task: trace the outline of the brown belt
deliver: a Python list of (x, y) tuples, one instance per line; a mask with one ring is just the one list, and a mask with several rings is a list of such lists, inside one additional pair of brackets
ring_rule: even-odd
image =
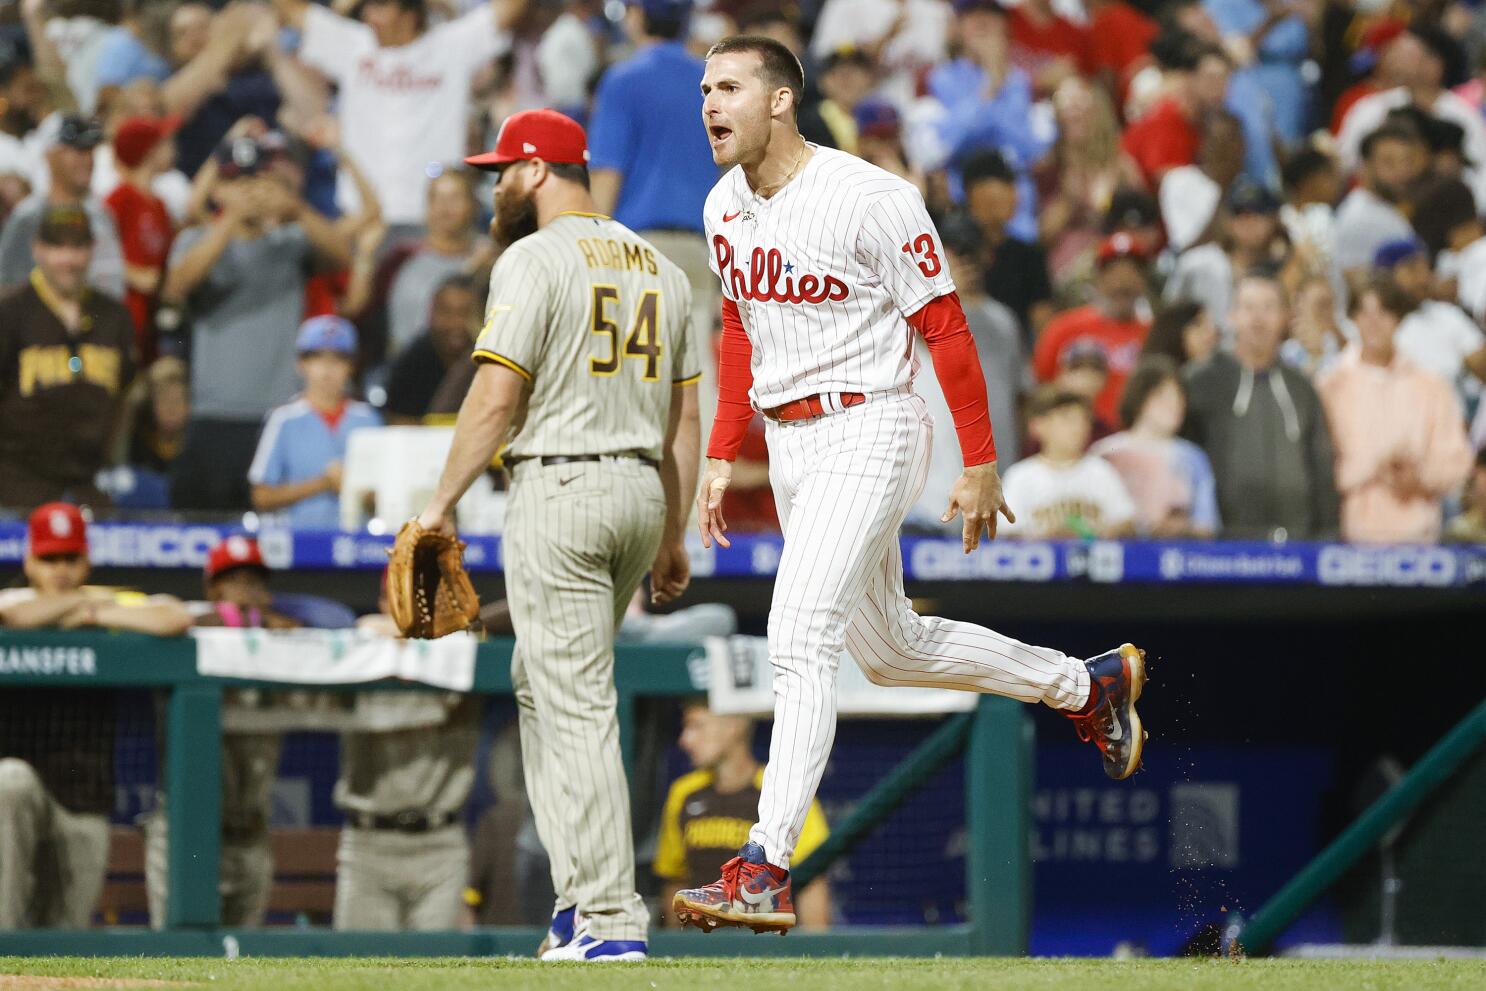
[[(779, 422), (789, 422), (812, 419), (830, 411), (823, 401), (823, 397), (819, 394), (791, 401), (776, 407), (761, 410), (766, 417)], [(838, 393), (841, 408), (848, 408), (865, 402), (866, 397), (863, 393)]]

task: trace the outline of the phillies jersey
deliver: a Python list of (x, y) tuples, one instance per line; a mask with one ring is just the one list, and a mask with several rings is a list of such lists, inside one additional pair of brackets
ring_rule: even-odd
[(703, 216), (711, 267), (720, 279), (723, 295), (735, 303), (752, 346), (753, 404), (763, 410), (819, 393), (848, 392), (873, 393), (911, 385), (917, 366), (906, 318), (935, 298), (955, 291), (947, 259), (919, 192), (909, 182), (852, 155), (811, 145), (814, 153), (795, 178), (767, 200), (753, 193), (739, 165), (724, 175), (708, 196)]

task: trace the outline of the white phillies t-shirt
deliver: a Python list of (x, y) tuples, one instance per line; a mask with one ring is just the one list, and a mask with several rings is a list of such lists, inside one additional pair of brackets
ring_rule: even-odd
[(944, 251), (918, 190), (901, 178), (844, 152), (812, 146), (814, 153), (798, 175), (769, 200), (755, 196), (739, 166), (726, 173), (707, 197), (703, 218), (712, 269), (720, 277), (723, 295), (736, 304), (752, 345), (753, 404), (763, 410), (818, 393), (882, 391), (910, 385), (917, 367), (906, 319), (932, 299), (955, 291)]
[(1098, 534), (1130, 522), (1135, 518), (1136, 507), (1121, 478), (1110, 464), (1097, 456), (1087, 455), (1071, 465), (1056, 465), (1038, 455), (1015, 463), (1006, 473), (1004, 484), (1005, 501), (1018, 518), (1015, 524), (1001, 523), (1001, 533), (1038, 539), (1083, 525)]
[[(313, 4), (306, 9), (300, 59), (329, 76), (339, 87), (339, 110), (343, 145), (378, 194), (384, 220), (396, 224), (422, 224), (429, 163), (456, 164), (465, 156), (472, 76), (509, 46), (509, 35), (498, 30), (490, 3), (485, 3), (457, 19), (431, 28), (406, 46), (379, 48), (371, 28)], [(355, 193), (346, 176), (341, 176), (339, 197), (344, 206), (355, 204)]]

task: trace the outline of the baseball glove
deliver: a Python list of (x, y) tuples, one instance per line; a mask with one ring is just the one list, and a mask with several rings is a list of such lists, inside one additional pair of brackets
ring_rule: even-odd
[(404, 637), (422, 639), (436, 638), (477, 627), (480, 603), (462, 561), (463, 542), (425, 529), (415, 520), (409, 520), (399, 531), (391, 551), (387, 574), (387, 595), (391, 617)]

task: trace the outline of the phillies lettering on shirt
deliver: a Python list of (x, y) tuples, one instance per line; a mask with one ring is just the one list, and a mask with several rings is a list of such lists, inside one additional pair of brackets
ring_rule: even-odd
[(416, 72), (409, 65), (398, 66), (385, 70), (381, 69), (376, 56), (366, 56), (361, 59), (358, 66), (359, 79), (368, 85), (399, 93), (411, 93), (435, 91), (443, 87), (445, 78), (444, 73), (422, 74)]
[[(306, 9), (299, 59), (337, 83), (342, 138), (345, 148), (376, 190), (384, 220), (394, 224), (423, 224), (426, 186), (439, 167), (464, 156), (473, 78), (509, 47), (509, 33), (499, 29), (491, 3), (484, 2), (454, 20), (433, 25), (406, 45), (381, 47), (370, 27), (313, 3)], [(353, 210), (358, 201), (354, 185), (343, 172), (338, 187), (342, 207)]]
[(910, 385), (917, 368), (906, 318), (933, 299), (955, 291), (939, 239), (918, 191), (903, 179), (847, 153), (816, 147), (798, 176), (768, 200), (755, 195), (739, 166), (722, 177), (707, 199), (703, 219), (713, 267), (726, 297), (736, 304), (753, 347), (753, 404), (768, 409), (802, 397), (831, 392), (880, 392)]

